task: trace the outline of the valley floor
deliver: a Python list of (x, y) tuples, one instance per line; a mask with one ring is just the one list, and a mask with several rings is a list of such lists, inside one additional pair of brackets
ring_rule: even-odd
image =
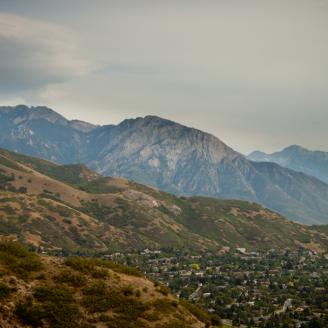
[(226, 249), (220, 254), (213, 254), (209, 252), (196, 256), (185, 252), (151, 251), (147, 250), (133, 254), (117, 254), (110, 256), (117, 261), (135, 266), (146, 272), (147, 276), (165, 284), (179, 297), (190, 301), (225, 319), (226, 324), (231, 323), (235, 327), (303, 327), (328, 327), (328, 257), (308, 250), (293, 251), (289, 250), (281, 251), (271, 250), (263, 253), (249, 252), (244, 249)]

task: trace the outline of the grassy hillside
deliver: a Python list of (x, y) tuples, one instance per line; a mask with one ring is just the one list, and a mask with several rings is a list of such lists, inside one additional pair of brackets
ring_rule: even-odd
[(55, 328), (86, 327), (131, 328), (189, 328), (214, 327), (219, 325), (220, 321), (217, 317), (211, 317), (200, 309), (187, 303), (182, 302), (170, 295), (164, 287), (147, 280), (136, 270), (107, 261), (76, 257), (67, 259), (47, 257), (41, 257), (28, 251), (18, 243), (8, 242), (0, 242), (0, 317), (1, 327), (51, 327)]
[(25, 243), (55, 251), (60, 249), (66, 252), (78, 252), (87, 253), (150, 248), (157, 249), (162, 247), (187, 248), (195, 252), (208, 250), (219, 250), (222, 246), (245, 247), (251, 250), (277, 248), (294, 248), (303, 247), (320, 251), (326, 251), (328, 244), (327, 235), (305, 226), (287, 220), (279, 215), (253, 203), (238, 201), (221, 200), (202, 197), (177, 197), (124, 179), (104, 178), (80, 165), (61, 166), (50, 162), (0, 150), (0, 235), (11, 236)]

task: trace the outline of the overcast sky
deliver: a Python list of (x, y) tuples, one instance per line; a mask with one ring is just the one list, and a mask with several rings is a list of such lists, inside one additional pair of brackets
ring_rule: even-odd
[(328, 150), (328, 0), (129, 0), (0, 0), (0, 105), (24, 103), (30, 105), (47, 105), (69, 118), (76, 118), (100, 124), (118, 123), (124, 119), (152, 114), (171, 119), (212, 133), (237, 150), (246, 153), (256, 149), (272, 151), (291, 144), (299, 144), (312, 149)]

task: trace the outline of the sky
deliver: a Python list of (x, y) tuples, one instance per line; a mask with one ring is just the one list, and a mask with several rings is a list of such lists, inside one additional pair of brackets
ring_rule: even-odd
[(98, 124), (115, 124), (125, 119), (149, 115), (156, 115), (212, 133), (238, 151), (248, 153), (257, 149), (271, 152), (292, 144), (298, 144), (311, 149), (328, 150), (328, 0), (92, 0), (0, 0), (0, 105), (47, 105), (70, 119), (79, 119)]

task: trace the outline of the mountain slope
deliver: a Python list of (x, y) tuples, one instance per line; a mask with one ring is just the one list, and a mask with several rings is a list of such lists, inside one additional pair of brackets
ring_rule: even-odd
[(251, 160), (259, 162), (274, 162), (280, 165), (315, 177), (321, 180), (326, 183), (328, 183), (328, 152), (318, 151), (311, 151), (302, 147), (295, 145), (286, 148), (281, 151), (270, 154), (268, 154), (258, 151), (252, 153), (247, 157)]
[[(94, 131), (89, 138), (91, 151), (86, 155), (88, 165), (104, 175), (123, 176), (148, 184), (159, 187), (161, 189), (172, 192), (181, 192), (189, 194), (211, 194), (219, 192), (219, 186), (210, 182), (214, 180), (218, 181), (217, 167), (223, 159), (232, 160), (240, 155), (213, 136), (195, 129), (191, 129), (171, 121), (152, 116), (132, 120), (127, 120), (116, 126), (110, 126)], [(99, 144), (103, 146), (100, 152), (96, 149)]]
[[(14, 327), (56, 327), (66, 328), (75, 327), (80, 328), (84, 327), (149, 328), (169, 328), (174, 327), (193, 328), (214, 327), (214, 319), (200, 309), (180, 301), (174, 297), (162, 286), (145, 279), (137, 270), (107, 261), (83, 258), (71, 258), (67, 259), (39, 256), (28, 251), (18, 243), (8, 242), (0, 242), (0, 302), (1, 308), (0, 317), (1, 327), (5, 328)], [(220, 325), (220, 320), (215, 318), (216, 325)]]
[(320, 251), (326, 250), (328, 245), (328, 236), (305, 226), (287, 220), (278, 214), (270, 211), (256, 204), (242, 201), (223, 200), (201, 197), (177, 197), (124, 179), (103, 177), (80, 165), (62, 166), (43, 160), (0, 150), (0, 234), (10, 236), (35, 247), (42, 247), (51, 252), (78, 253), (104, 253), (148, 248), (157, 249), (164, 247), (170, 247), (198, 252), (209, 250), (216, 251), (225, 246), (261, 250), (275, 248), (296, 248), (303, 247)]
[(226, 145), (214, 136), (155, 116), (126, 120), (119, 125), (95, 126), (69, 121), (49, 109), (41, 107), (30, 108), (22, 106), (0, 109), (0, 125), (5, 128), (0, 130), (0, 146), (27, 154), (66, 164), (82, 163), (106, 176), (122, 177), (158, 188), (164, 191), (180, 195), (195, 195), (252, 201), (279, 212), (293, 220), (309, 224), (321, 224), (328, 223), (328, 185), (307, 175), (274, 165), (252, 162)]

